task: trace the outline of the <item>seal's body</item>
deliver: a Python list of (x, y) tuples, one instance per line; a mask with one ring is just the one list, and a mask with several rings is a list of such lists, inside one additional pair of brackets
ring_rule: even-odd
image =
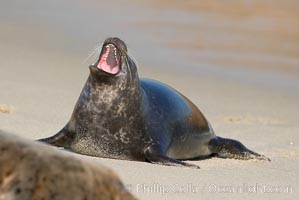
[(247, 159), (255, 158), (265, 160), (269, 159), (248, 149), (238, 141), (217, 137), (209, 123), (195, 105), (187, 98), (174, 89), (158, 81), (139, 79), (135, 62), (127, 54), (127, 48), (124, 42), (117, 38), (109, 38), (105, 40), (99, 60), (95, 64), (90, 66), (90, 74), (73, 112), (71, 119), (61, 131), (52, 137), (39, 140), (53, 145), (67, 148), (75, 152), (87, 155), (119, 159), (146, 161), (168, 165), (178, 165), (198, 168), (199, 167), (179, 160), (200, 158), (216, 154), (222, 157), (230, 158)]

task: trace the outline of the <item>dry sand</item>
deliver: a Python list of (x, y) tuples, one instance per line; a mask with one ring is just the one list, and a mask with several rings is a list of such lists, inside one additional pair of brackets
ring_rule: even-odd
[[(250, 148), (271, 158), (273, 162), (243, 161), (215, 158), (191, 162), (200, 166), (200, 170), (161, 166), (144, 163), (79, 156), (83, 159), (91, 159), (114, 169), (134, 195), (142, 199), (255, 199), (294, 199), (298, 196), (299, 160), (299, 121), (298, 40), (285, 36), (287, 44), (283, 49), (279, 49), (279, 43), (275, 42), (267, 49), (260, 49), (258, 45), (246, 50), (246, 42), (240, 50), (238, 38), (249, 38), (261, 41), (270, 34), (255, 36), (256, 32), (245, 34), (230, 28), (239, 23), (227, 16), (223, 27), (210, 25), (201, 35), (207, 38), (203, 46), (189, 49), (192, 32), (203, 27), (183, 29), (176, 25), (194, 21), (194, 13), (189, 16), (188, 12), (168, 10), (132, 3), (125, 1), (120, 4), (98, 4), (93, 1), (76, 2), (68, 10), (69, 1), (56, 1), (39, 3), (10, 1), (1, 5), (0, 60), (0, 129), (14, 133), (26, 138), (35, 139), (52, 135), (65, 125), (71, 114), (76, 101), (88, 75), (88, 64), (93, 61), (82, 62), (95, 43), (110, 35), (117, 35), (126, 40), (140, 63), (140, 76), (159, 80), (165, 82), (181, 91), (199, 106), (214, 128), (217, 135), (238, 139)], [(213, 22), (217, 19), (216, 15), (207, 12), (201, 15), (204, 19)], [(291, 29), (295, 18), (291, 16), (289, 21), (289, 35), (298, 35), (297, 29)], [(228, 43), (224, 38), (220, 39), (217, 34), (222, 31), (231, 36)], [(180, 17), (174, 26), (170, 26), (176, 11)], [(258, 23), (245, 18), (246, 23), (258, 28)], [(235, 57), (243, 62), (235, 62), (231, 68), (228, 63)], [(176, 40), (179, 36), (184, 37), (186, 29), (189, 34), (185, 40)], [(281, 66), (271, 67), (271, 63), (276, 63), (277, 59), (281, 60)], [(118, 14), (113, 17), (106, 17), (112, 9)], [(273, 38), (266, 41), (263, 47), (272, 41), (276, 41), (274, 31)], [(213, 37), (220, 42), (217, 50)], [(256, 64), (260, 57), (263, 62), (260, 65)], [(138, 13), (138, 19), (129, 13)], [(245, 51), (257, 53), (249, 56)], [(216, 33), (211, 38), (207, 37), (210, 33)], [(244, 62), (253, 67), (245, 67)], [(224, 14), (230, 10), (224, 9)], [(163, 23), (168, 25), (163, 29)]]

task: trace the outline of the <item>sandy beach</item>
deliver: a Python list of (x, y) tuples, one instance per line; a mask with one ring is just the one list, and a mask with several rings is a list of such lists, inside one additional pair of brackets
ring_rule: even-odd
[(78, 157), (100, 163), (114, 170), (121, 178), (131, 192), (140, 199), (294, 199), (298, 196), (299, 160), (299, 38), (297, 2), (290, 0), (277, 4), (278, 1), (266, 1), (262, 4), (255, 1), (243, 1), (239, 3), (229, 0), (226, 6), (217, 1), (200, 5), (195, 3), (181, 6), (179, 1), (169, 6), (169, 1), (145, 1), (141, 3), (134, 1), (105, 2), (87, 1), (29, 1), (24, 2), (14, 1), (0, 2), (0, 129), (32, 140), (52, 135), (61, 129), (69, 119), (81, 91), (89, 73), (88, 66), (94, 62), (96, 58), (85, 59), (107, 36), (118, 36), (126, 42), (139, 64), (139, 76), (159, 80), (172, 86), (190, 98), (201, 110), (212, 125), (217, 135), (239, 140), (252, 149), (271, 158), (272, 162), (248, 161), (214, 158), (202, 160), (187, 161), (201, 166), (200, 170), (161, 166), (148, 163), (98, 158), (78, 155)]

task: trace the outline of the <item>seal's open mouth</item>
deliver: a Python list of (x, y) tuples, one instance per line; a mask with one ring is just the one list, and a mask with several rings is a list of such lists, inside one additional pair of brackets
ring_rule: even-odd
[(118, 50), (115, 45), (111, 44), (106, 44), (108, 45), (104, 46), (103, 47), (98, 64), (97, 63), (97, 68), (102, 70), (108, 73), (113, 74), (117, 74), (120, 70), (120, 56)]

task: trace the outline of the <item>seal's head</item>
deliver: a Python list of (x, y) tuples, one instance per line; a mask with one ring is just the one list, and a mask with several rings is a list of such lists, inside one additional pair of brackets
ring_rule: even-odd
[(127, 47), (125, 43), (123, 41), (116, 37), (108, 37), (104, 42), (98, 61), (94, 64), (90, 66), (90, 70), (92, 75), (96, 75), (98, 77), (104, 77), (115, 78), (123, 76), (130, 76), (131, 79), (136, 73), (136, 65), (132, 59), (128, 56), (127, 51)]

